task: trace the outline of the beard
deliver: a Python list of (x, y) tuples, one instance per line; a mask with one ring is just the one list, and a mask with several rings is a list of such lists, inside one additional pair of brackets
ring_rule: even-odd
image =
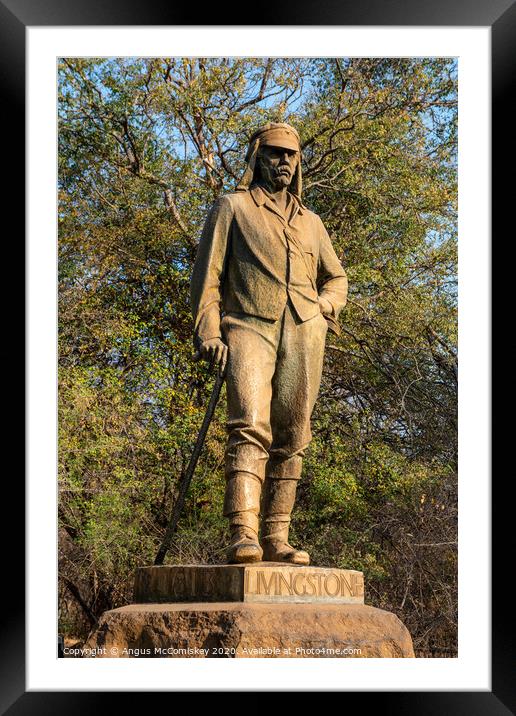
[(291, 177), (290, 173), (282, 172), (278, 172), (275, 178), (275, 183), (278, 188), (282, 188), (287, 187), (290, 185), (292, 177)]
[(270, 180), (274, 185), (276, 190), (284, 189), (289, 186), (292, 180), (293, 176), (292, 172), (288, 166), (283, 165), (269, 171)]
[(277, 167), (272, 167), (260, 157), (257, 164), (259, 178), (274, 191), (278, 191), (287, 187), (290, 185), (294, 174), (288, 166), (284, 165)]

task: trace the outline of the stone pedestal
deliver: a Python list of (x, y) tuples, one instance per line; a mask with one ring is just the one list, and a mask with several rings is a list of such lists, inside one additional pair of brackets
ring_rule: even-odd
[(84, 646), (84, 656), (130, 658), (315, 658), (401, 658), (414, 656), (411, 638), (406, 628), (394, 614), (368, 606), (357, 604), (276, 604), (225, 602), (227, 603), (135, 604), (106, 612)]
[(134, 588), (134, 603), (162, 602), (208, 602), (309, 603), (364, 604), (364, 586), (363, 573), (359, 571), (289, 565), (283, 563), (261, 562), (252, 564), (230, 565), (200, 565), (144, 567), (137, 570)]
[(83, 648), (83, 656), (120, 658), (189, 658), (344, 658), (394, 658), (415, 657), (409, 631), (394, 614), (364, 605), (363, 573), (357, 571), (298, 566), (267, 562), (246, 565), (194, 566), (165, 566), (141, 568), (137, 571), (134, 588), (135, 604), (105, 612)]

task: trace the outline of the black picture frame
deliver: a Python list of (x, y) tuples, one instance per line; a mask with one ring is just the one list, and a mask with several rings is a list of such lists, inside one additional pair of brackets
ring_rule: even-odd
[[(314, 4), (305, 1), (260, 7), (260, 14), (244, 23), (241, 5), (226, 3), (223, 8), (218, 4), (203, 9), (203, 26), (240, 25), (482, 26), (492, 28), (492, 146), (493, 168), (492, 198), (493, 234), (497, 233), (507, 207), (513, 204), (513, 187), (499, 167), (506, 166), (512, 146), (512, 115), (508, 110), (510, 84), (514, 74), (516, 7), (513, 0), (439, 0), (429, 3), (424, 0), (356, 0), (352, 3), (335, 0)], [(18, 208), (15, 234), (9, 243), (13, 247), (22, 247), (21, 233), (25, 209), (23, 205), (25, 126), (25, 31), (28, 26), (64, 26), (197, 25), (199, 10), (186, 4), (180, 6), (160, 0), (145, 4), (134, 0), (71, 0), (67, 3), (56, 0), (0, 0), (0, 63), (4, 100), (2, 120), (6, 124), (3, 135), (6, 160), (4, 217)], [(361, 699), (361, 708), (378, 705), (383, 714), (434, 714), (503, 715), (516, 712), (515, 665), (515, 638), (510, 629), (511, 608), (503, 609), (509, 598), (504, 578), (513, 556), (506, 546), (511, 544), (511, 504), (502, 493), (502, 476), (492, 477), (492, 692), (346, 692), (346, 708), (355, 708), (354, 699)], [(25, 570), (23, 562), (24, 481), (20, 476), (19, 455), (11, 456), (9, 463), (17, 467), (5, 470), (4, 512), (17, 513), (15, 538), (8, 541), (4, 535), (4, 593), (8, 593), (9, 599), (2, 612), (2, 653), (0, 659), (0, 712), (8, 715), (107, 712), (115, 701), (120, 708), (119, 694), (111, 692), (77, 692), (25, 691)], [(20, 319), (12, 317), (5, 325), (11, 347), (23, 343)], [(148, 695), (132, 692), (132, 706), (140, 709)], [(492, 441), (492, 455), (509, 443), (500, 436)], [(9, 366), (9, 374), (20, 361), (13, 360)], [(511, 480), (512, 472), (510, 464), (506, 475)], [(237, 23), (227, 23), (230, 18), (239, 18)]]

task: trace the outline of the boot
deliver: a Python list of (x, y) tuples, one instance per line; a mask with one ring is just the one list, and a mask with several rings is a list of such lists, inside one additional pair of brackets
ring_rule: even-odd
[(258, 477), (250, 473), (244, 472), (232, 472), (227, 480), (223, 514), (229, 518), (231, 539), (227, 552), (227, 560), (228, 564), (258, 562), (262, 560), (263, 552), (258, 540), (258, 535), (261, 483)]
[(284, 562), (301, 565), (309, 565), (311, 556), (305, 551), (297, 550), (288, 543), (288, 536), (291, 512), (294, 505), (297, 485), (297, 479), (276, 479), (266, 478), (264, 486), (262, 534), (261, 542), (263, 549), (263, 561)]

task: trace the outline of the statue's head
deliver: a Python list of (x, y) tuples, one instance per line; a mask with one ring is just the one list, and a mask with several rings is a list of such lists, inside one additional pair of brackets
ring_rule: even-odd
[(295, 128), (288, 124), (282, 123), (269, 122), (254, 132), (249, 141), (249, 145), (246, 157), (247, 167), (236, 190), (247, 190), (254, 181), (263, 181), (277, 189), (288, 186), (291, 192), (301, 200), (302, 183), (300, 138)]

